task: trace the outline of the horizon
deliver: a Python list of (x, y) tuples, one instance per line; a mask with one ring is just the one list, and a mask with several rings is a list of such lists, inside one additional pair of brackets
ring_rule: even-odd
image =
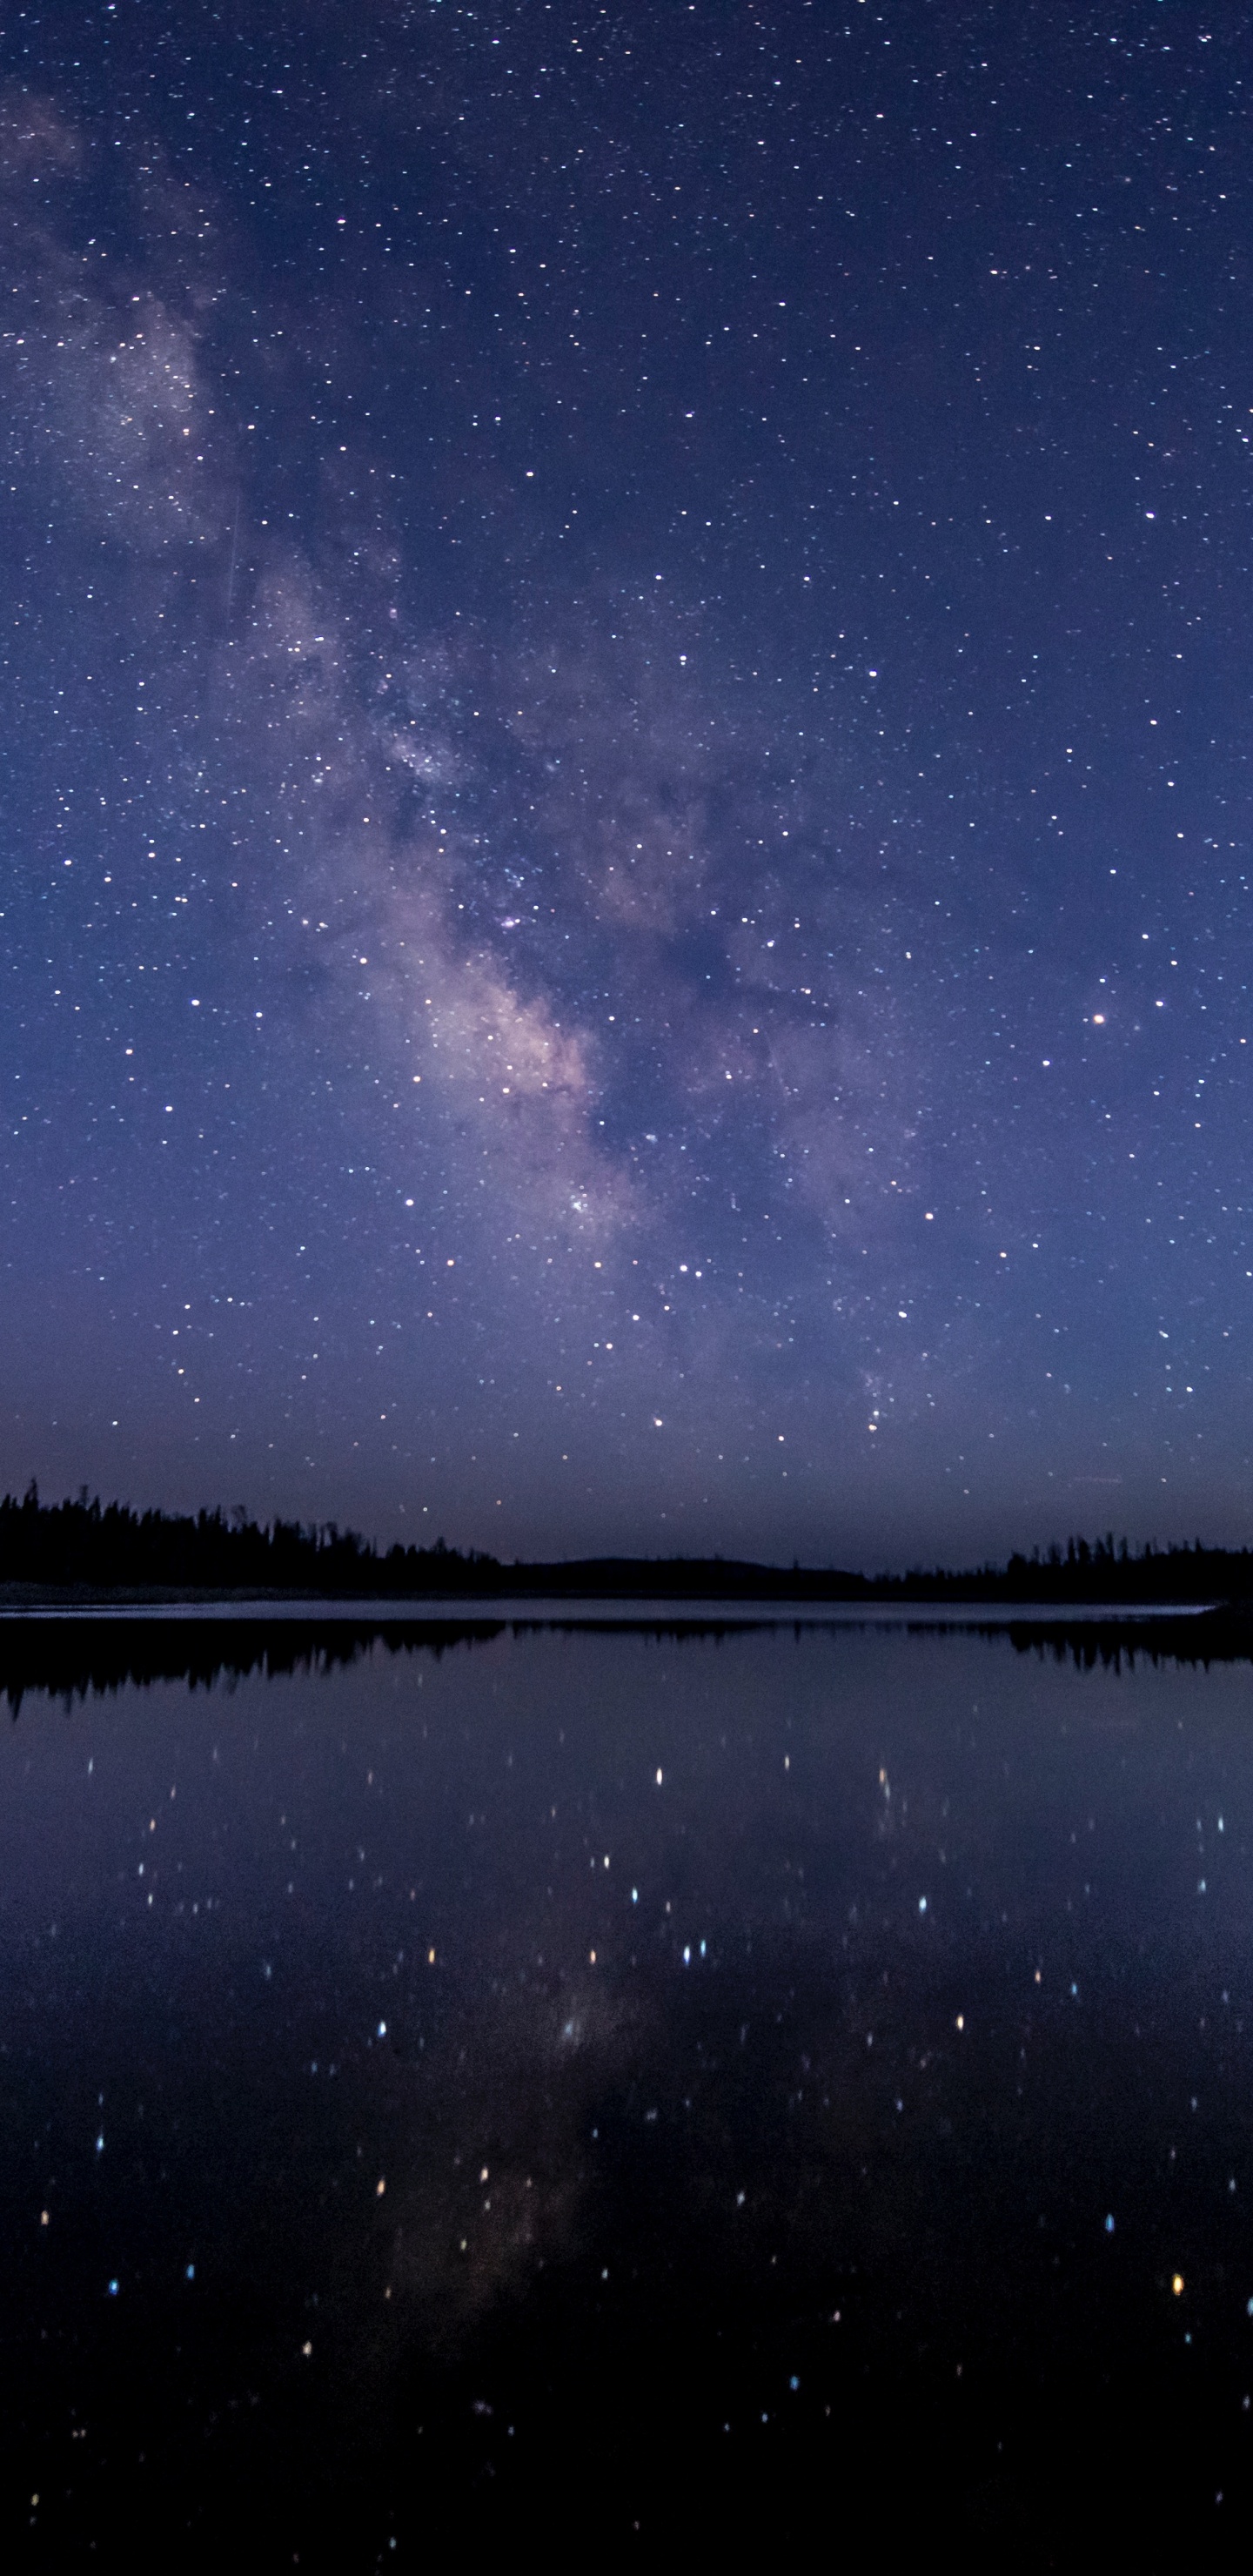
[(397, 1547), (429, 1556), (446, 1556), (465, 1566), (477, 1561), (496, 1565), (502, 1571), (593, 1564), (680, 1566), (745, 1565), (770, 1574), (841, 1575), (869, 1583), (920, 1580), (966, 1581), (980, 1575), (1006, 1576), (1016, 1565), (1044, 1571), (1089, 1570), (1104, 1564), (1139, 1564), (1200, 1554), (1233, 1557), (1253, 1553), (1253, 1540), (1206, 1542), (1199, 1537), (1164, 1539), (1151, 1535), (1137, 1542), (1110, 1530), (1094, 1536), (1069, 1531), (1065, 1538), (1001, 1548), (996, 1557), (962, 1565), (914, 1562), (904, 1566), (858, 1566), (830, 1559), (823, 1563), (742, 1558), (724, 1553), (591, 1551), (556, 1558), (504, 1556), (438, 1535), (426, 1540), (382, 1539), (330, 1518), (314, 1521), (257, 1520), (244, 1506), (200, 1505), (194, 1512), (168, 1513), (161, 1507), (90, 1494), (87, 1487), (51, 1502), (39, 1494), (36, 1478), (22, 1492), (0, 1493), (0, 1548), (5, 1517), (33, 1511), (44, 1521), (60, 1513), (81, 1513), (98, 1522), (112, 1513), (139, 1523), (146, 1519), (218, 1526), (231, 1537), (270, 1538), (289, 1533), (304, 1545), (345, 1545), (381, 1559)]
[(13, 615), (2, 663), (10, 859), (0, 909), (10, 994), (0, 1044), (9, 1125), (0, 1483), (147, 1491), (172, 1510), (244, 1491), (264, 1518), (345, 1518), (389, 1544), (443, 1531), (505, 1559), (670, 1552), (784, 1563), (977, 1563), (1018, 1530), (1090, 1520), (1223, 1533), (1250, 1520), (1249, 883), (1246, 260), (1252, 185), (1240, 147), (1238, 35), (1164, 8), (946, 17), (916, 0), (837, 23), (796, 0), (603, 14), (381, 4), (359, 25), (317, 0), (293, 40), (243, 1), (125, 0), (96, 17), (54, 0), (0, 29), (5, 555)]

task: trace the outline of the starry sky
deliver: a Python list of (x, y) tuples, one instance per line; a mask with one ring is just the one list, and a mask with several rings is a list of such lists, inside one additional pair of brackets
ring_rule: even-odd
[(55, 0), (6, 13), (0, 36), (1, 1074), (5, 1141), (0, 1482), (350, 1521), (374, 1534), (531, 1553), (718, 1551), (869, 1566), (995, 1554), (1075, 1529), (1249, 1537), (1250, 1119), (1250, 47), (1239, 12), (1135, 4), (503, 0)]

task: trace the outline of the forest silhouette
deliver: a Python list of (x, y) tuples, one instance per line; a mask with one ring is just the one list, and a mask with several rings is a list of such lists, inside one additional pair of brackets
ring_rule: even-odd
[(175, 1515), (88, 1496), (45, 1504), (33, 1481), (24, 1494), (0, 1500), (0, 1590), (16, 1595), (297, 1597), (352, 1600), (485, 1600), (513, 1598), (1014, 1603), (1142, 1607), (1166, 1604), (1243, 1603), (1253, 1600), (1253, 1551), (1189, 1543), (1129, 1545), (1127, 1539), (1078, 1537), (968, 1569), (924, 1569), (868, 1576), (848, 1569), (766, 1565), (736, 1559), (607, 1557), (507, 1563), (481, 1550), (394, 1545), (383, 1551), (359, 1533), (330, 1523), (256, 1522), (242, 1506)]

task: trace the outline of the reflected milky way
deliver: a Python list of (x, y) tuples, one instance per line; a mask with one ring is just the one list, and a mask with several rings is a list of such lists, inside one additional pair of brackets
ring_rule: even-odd
[(219, 1688), (121, 1685), (65, 1710), (33, 1690), (0, 1738), (0, 2179), (10, 2279), (0, 2357), (0, 2527), (48, 2554), (216, 2545), (243, 2520), (274, 2565), (419, 2564), (436, 2530), (628, 2540), (688, 2531), (803, 2534), (832, 2491), (854, 2499), (902, 2476), (895, 2526), (912, 2541), (935, 2527), (1047, 2568), (1083, 2528), (1159, 2541), (1247, 2528), (1253, 1948), (1246, 1670), (1100, 1669), (1022, 1658), (1005, 1638), (864, 1628), (699, 1637), (543, 1630), (280, 1673), (230, 1671), (227, 1624)]

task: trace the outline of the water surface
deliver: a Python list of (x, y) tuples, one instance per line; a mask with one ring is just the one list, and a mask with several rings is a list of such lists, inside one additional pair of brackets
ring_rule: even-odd
[(1247, 2550), (1253, 2339), (1253, 1777), (1250, 1667), (1076, 1666), (993, 1637), (842, 1624), (684, 1632), (668, 1627), (334, 1627), (276, 1645), (244, 1626), (188, 1650), (162, 1622), (147, 1657), (52, 1648), (44, 1692), (29, 1623), (0, 1623), (0, 1677), (18, 1711), (0, 1743), (0, 2169), (7, 2271), (0, 2301), (0, 2458), (9, 2541), (31, 2560), (182, 2563), (247, 2536), (252, 2564), (348, 2569), (425, 2563), (441, 2535), (645, 2553), (731, 2538), (765, 2548), (821, 2527), (901, 2552), (954, 2535), (971, 2565), (1072, 2566), (1100, 2545), (1164, 2565), (1187, 2543), (1209, 2564)]

